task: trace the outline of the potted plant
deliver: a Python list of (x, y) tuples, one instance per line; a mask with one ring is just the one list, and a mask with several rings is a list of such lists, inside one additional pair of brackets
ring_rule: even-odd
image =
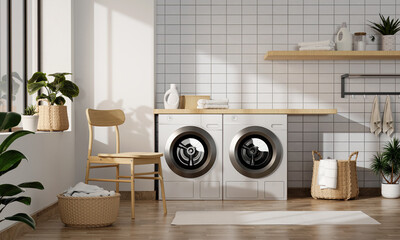
[(22, 117), (22, 122), (23, 130), (25, 130), (35, 132), (37, 131), (38, 119), (39, 116), (36, 113), (36, 106), (34, 105), (29, 105), (24, 111), (24, 113)]
[(383, 51), (395, 51), (396, 49), (396, 40), (395, 35), (399, 30), (400, 32), (400, 20), (398, 19), (390, 19), (389, 15), (385, 20), (385, 17), (381, 14), (379, 14), (381, 21), (380, 23), (369, 22), (373, 25), (369, 25), (371, 28), (378, 32), (382, 34), (382, 38), (381, 47)]
[(382, 176), (385, 182), (381, 183), (381, 192), (383, 197), (390, 198), (396, 198), (400, 197), (400, 186), (398, 182), (400, 177), (400, 146), (399, 139), (394, 138), (386, 144), (382, 153), (377, 153), (374, 157), (373, 162), (371, 166), (372, 171), (376, 173), (378, 176)]
[[(55, 79), (51, 82), (47, 79), (46, 73), (40, 72), (36, 72), (28, 82), (27, 87), (29, 95), (39, 92), (37, 97), (38, 105), (40, 101), (45, 101), (49, 105), (41, 105), (38, 107), (39, 111), (38, 130), (47, 131), (63, 131), (68, 129), (69, 125), (67, 113), (67, 107), (65, 106), (66, 100), (64, 97), (68, 97), (71, 101), (79, 95), (79, 87), (71, 81), (66, 79), (66, 75), (71, 75), (71, 73), (60, 73), (48, 74)], [(47, 91), (45, 92), (40, 92), (38, 91), (43, 88)]]
[[(0, 145), (0, 177), (12, 170), (18, 167), (22, 160), (27, 158), (22, 153), (16, 150), (8, 150), (8, 148), (15, 140), (28, 134), (33, 134), (33, 132), (21, 130), (21, 131), (14, 132), (5, 139)], [(0, 215), (8, 205), (14, 203), (21, 203), (29, 206), (31, 202), (31, 198), (27, 196), (17, 196), (21, 193), (25, 192), (26, 188), (38, 189), (43, 190), (44, 188), (40, 182), (27, 182), (16, 185), (4, 183), (0, 181), (3, 184), (0, 184)], [(21, 115), (13, 112), (0, 112), (0, 130), (6, 130), (16, 126), (21, 122)], [(7, 217), (0, 217), (0, 222), (7, 221), (5, 220), (22, 222), (34, 229), (35, 227), (35, 222), (30, 215), (23, 213), (18, 213)]]

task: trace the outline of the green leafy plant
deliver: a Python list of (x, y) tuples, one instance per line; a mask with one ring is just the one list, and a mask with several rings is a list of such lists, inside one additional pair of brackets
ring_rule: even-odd
[(400, 20), (398, 19), (390, 19), (390, 16), (388, 16), (385, 20), (385, 17), (381, 14), (379, 14), (381, 21), (380, 23), (376, 23), (369, 21), (371, 23), (370, 27), (383, 35), (395, 35), (399, 30), (400, 32)]
[(36, 111), (36, 107), (35, 105), (32, 105), (28, 106), (26, 109), (25, 107), (24, 114), (22, 115), (26, 115), (31, 116), (37, 113)]
[(399, 139), (394, 138), (386, 144), (382, 153), (375, 154), (371, 166), (372, 171), (378, 175), (381, 175), (385, 181), (389, 184), (396, 184), (400, 177), (399, 172), (400, 174), (400, 144)]
[[(29, 134), (34, 134), (33, 132), (20, 130), (22, 131), (14, 132), (5, 139), (0, 145), (0, 177), (12, 170), (18, 167), (22, 160), (26, 158), (24, 154), (16, 150), (7, 150), (13, 142), (19, 138)], [(0, 215), (8, 205), (12, 203), (21, 203), (27, 205), (31, 205), (31, 198), (27, 196), (16, 196), (24, 192), (26, 188), (38, 189), (43, 190), (44, 188), (40, 182), (26, 182), (16, 185), (4, 183), (1, 180), (2, 184), (0, 184)], [(18, 125), (21, 120), (21, 114), (10, 112), (0, 112), (0, 130), (6, 130)], [(35, 222), (30, 215), (23, 213), (19, 213), (6, 217), (0, 217), (0, 222), (7, 220), (21, 222), (26, 224), (34, 229), (35, 227)]]
[(79, 88), (76, 84), (71, 81), (66, 79), (66, 75), (71, 75), (71, 73), (57, 73), (49, 74), (48, 76), (54, 77), (54, 80), (50, 83), (45, 73), (41, 72), (35, 72), (29, 81), (27, 85), (28, 93), (32, 95), (40, 90), (40, 89), (45, 88), (48, 93), (42, 93), (38, 94), (36, 100), (43, 99), (47, 99), (51, 105), (64, 105), (66, 101), (63, 96), (68, 97), (72, 102), (74, 97), (77, 97), (79, 94)]

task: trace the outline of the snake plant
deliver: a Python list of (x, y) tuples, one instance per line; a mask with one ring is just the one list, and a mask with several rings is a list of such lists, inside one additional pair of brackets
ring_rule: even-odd
[(379, 14), (381, 21), (381, 23), (376, 23), (369, 21), (371, 24), (369, 25), (370, 27), (383, 35), (395, 35), (399, 30), (400, 32), (400, 20), (398, 19), (390, 19), (390, 17), (389, 15), (386, 19), (382, 14)]

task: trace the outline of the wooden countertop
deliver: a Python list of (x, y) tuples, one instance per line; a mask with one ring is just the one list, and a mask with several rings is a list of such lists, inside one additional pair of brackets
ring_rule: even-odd
[(300, 115), (316, 115), (333, 114), (337, 114), (337, 109), (154, 109), (154, 114), (277, 114)]

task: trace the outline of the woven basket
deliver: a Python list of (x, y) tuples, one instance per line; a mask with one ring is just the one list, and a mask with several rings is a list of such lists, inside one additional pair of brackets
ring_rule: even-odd
[[(68, 129), (69, 127), (68, 116), (67, 111), (67, 107), (65, 106), (54, 105), (50, 105), (49, 101), (45, 99), (41, 99), (37, 101), (39, 119), (38, 120), (38, 131), (63, 131)], [(48, 103), (48, 105), (39, 105), (40, 100)]]
[[(335, 189), (321, 189), (318, 183), (318, 176), (319, 162), (322, 158), (321, 154), (316, 151), (312, 151), (313, 163), (313, 174), (312, 179), (311, 194), (314, 199), (336, 199), (347, 200), (358, 197), (359, 193), (357, 174), (357, 170), (356, 161), (358, 157), (358, 152), (354, 152), (350, 155), (348, 160), (337, 160), (338, 165), (337, 188)], [(315, 158), (315, 154), (317, 154), (319, 158), (317, 161)], [(353, 156), (355, 156), (355, 160), (351, 160)]]
[(117, 193), (113, 196), (99, 197), (73, 197), (65, 196), (61, 194), (58, 195), (58, 203), (60, 214), (61, 219), (63, 223), (67, 226), (74, 227), (101, 227), (108, 226), (112, 224), (116, 221), (118, 214), (120, 199), (120, 195), (121, 194)]

